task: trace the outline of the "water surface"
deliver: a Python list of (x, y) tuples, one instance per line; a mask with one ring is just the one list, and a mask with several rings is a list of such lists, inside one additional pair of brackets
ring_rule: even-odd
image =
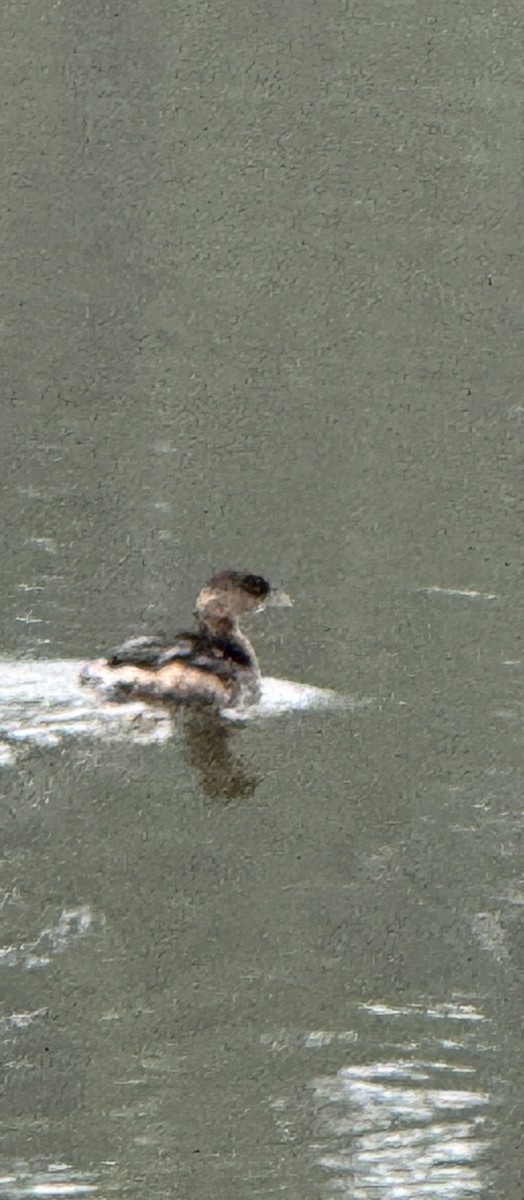
[[(29, 0), (4, 12), (5, 219), (2, 279), (2, 472), (4, 512), (0, 625), (2, 753), (1, 1030), (4, 1047), (0, 1195), (52, 1195), (316, 1198), (340, 1192), (357, 1200), (520, 1196), (522, 1189), (522, 768), (521, 478), (517, 465), (522, 435), (520, 217), (521, 68), (514, 9), (427, 3), (221, 4), (39, 4)], [(352, 697), (349, 706), (295, 705), (218, 737), (209, 729), (174, 729), (165, 714), (103, 712), (77, 695), (76, 666), (132, 632), (185, 626), (201, 581), (223, 564), (265, 573), (295, 596), (295, 609), (266, 614), (252, 631), (267, 679)]]

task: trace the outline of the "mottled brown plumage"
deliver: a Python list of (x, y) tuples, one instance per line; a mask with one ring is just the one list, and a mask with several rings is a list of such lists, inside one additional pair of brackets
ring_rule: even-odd
[(260, 694), (260, 672), (254, 649), (240, 627), (239, 620), (250, 613), (261, 611), (268, 604), (291, 604), (290, 598), (274, 590), (262, 576), (225, 569), (215, 573), (199, 594), (196, 603), (196, 630), (179, 633), (172, 641), (161, 635), (132, 637), (108, 654), (107, 658), (86, 664), (81, 673), (81, 680), (118, 700), (139, 699), (179, 704), (196, 703), (211, 705), (218, 709), (255, 704)]

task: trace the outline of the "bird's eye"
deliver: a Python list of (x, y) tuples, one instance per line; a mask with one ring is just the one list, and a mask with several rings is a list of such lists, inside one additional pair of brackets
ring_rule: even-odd
[(263, 577), (255, 575), (245, 575), (242, 581), (243, 588), (251, 595), (258, 598), (266, 597), (270, 591), (270, 584)]

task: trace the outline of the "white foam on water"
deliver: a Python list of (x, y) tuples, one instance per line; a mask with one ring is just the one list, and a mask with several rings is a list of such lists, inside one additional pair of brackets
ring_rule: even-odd
[(221, 715), (233, 719), (253, 719), (263, 717), (274, 717), (294, 711), (303, 711), (317, 709), (340, 709), (353, 711), (357, 709), (369, 707), (372, 702), (371, 698), (360, 699), (346, 695), (342, 695), (330, 689), (323, 689), (283, 679), (271, 677), (263, 677), (261, 683), (261, 696), (259, 702), (245, 710), (225, 709)]
[(466, 589), (452, 588), (440, 586), (427, 586), (416, 589), (420, 593), (431, 595), (438, 594), (461, 598), (472, 599), (494, 600), (499, 599), (498, 594), (481, 592), (473, 589)]
[[(0, 766), (12, 766), (16, 758), (16, 747), (21, 744), (56, 745), (68, 737), (98, 738), (146, 743), (165, 741), (173, 736), (175, 729), (173, 711), (166, 707), (136, 701), (121, 703), (112, 702), (95, 689), (80, 683), (80, 672), (84, 664), (77, 660), (31, 660), (21, 661), (0, 659)], [(368, 707), (372, 701), (338, 694), (332, 691), (277, 678), (263, 677), (259, 704), (244, 710), (226, 709), (222, 715), (233, 722), (322, 709), (354, 710)]]

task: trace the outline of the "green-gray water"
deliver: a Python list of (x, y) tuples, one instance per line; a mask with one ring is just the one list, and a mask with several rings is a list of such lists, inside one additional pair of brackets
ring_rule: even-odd
[[(337, 1190), (352, 1200), (460, 1200), (471, 1195), (517, 1200), (523, 1187), (522, 537), (521, 133), (523, 120), (518, 9), (417, 0), (192, 3), (19, 0), (5, 7), (2, 26), (2, 480), (4, 507), (0, 628), (2, 748), (0, 1028), (5, 1070), (0, 1148), (0, 1197), (92, 1194), (96, 1197), (316, 1200)], [(122, 736), (52, 706), (49, 689), (62, 672), (67, 710), (71, 662), (100, 653), (127, 633), (187, 624), (196, 591), (211, 570), (224, 564), (266, 573), (294, 594), (295, 608), (266, 614), (251, 629), (266, 674), (351, 695), (349, 708), (315, 707), (253, 722), (219, 746), (208, 736), (149, 736), (130, 720)], [(6, 697), (10, 673), (28, 668), (36, 693)]]

